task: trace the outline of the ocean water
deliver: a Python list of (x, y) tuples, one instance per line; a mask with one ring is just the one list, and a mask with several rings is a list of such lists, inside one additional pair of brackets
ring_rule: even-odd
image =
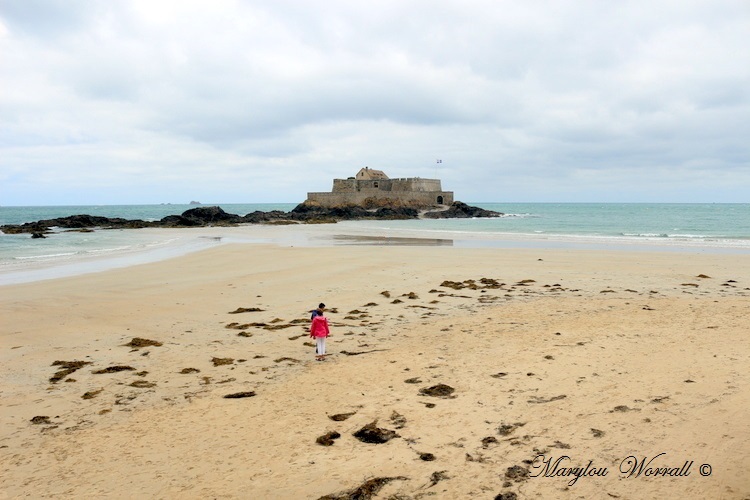
[[(587, 203), (469, 203), (503, 213), (503, 217), (487, 219), (412, 220), (400, 221), (355, 221), (342, 223), (341, 227), (394, 235), (407, 234), (411, 237), (474, 242), (471, 246), (503, 246), (498, 243), (504, 239), (531, 242), (537, 247), (575, 245), (585, 248), (618, 247), (625, 245), (645, 245), (701, 251), (726, 251), (750, 253), (750, 204), (631, 204)], [(137, 255), (155, 260), (217, 244), (214, 240), (207, 238), (190, 238), (185, 231), (138, 229), (134, 230), (110, 230), (85, 233), (59, 230), (46, 239), (31, 239), (28, 234), (16, 235), (0, 234), (0, 284), (19, 281), (18, 272), (27, 269), (56, 266), (76, 260), (95, 260), (99, 257), (123, 258), (123, 265), (134, 262), (132, 256)], [(15, 224), (78, 214), (86, 214), (131, 219), (158, 220), (167, 215), (179, 214), (195, 206), (185, 205), (114, 205), (106, 206), (0, 207), (0, 225)], [(242, 215), (255, 211), (290, 210), (297, 204), (218, 204), (227, 212)], [(15, 270), (16, 276), (9, 281), (4, 276)], [(333, 238), (327, 244), (338, 244)]]

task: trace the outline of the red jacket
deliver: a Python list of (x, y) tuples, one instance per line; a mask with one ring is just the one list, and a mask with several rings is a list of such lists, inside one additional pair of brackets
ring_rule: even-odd
[(310, 330), (310, 337), (325, 337), (329, 336), (329, 330), (328, 321), (326, 317), (322, 316), (317, 316), (312, 319)]

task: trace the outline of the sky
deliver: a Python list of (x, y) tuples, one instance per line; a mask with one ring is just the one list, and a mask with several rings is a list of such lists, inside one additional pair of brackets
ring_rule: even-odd
[(531, 0), (392, 1), (72, 0), (0, 0), (0, 206), (99, 204), (302, 202), (308, 191), (330, 191), (333, 179), (353, 176), (363, 166), (382, 170), (390, 177), (439, 178), (458, 201), (479, 202), (750, 202), (750, 2), (746, 0), (543, 1)]

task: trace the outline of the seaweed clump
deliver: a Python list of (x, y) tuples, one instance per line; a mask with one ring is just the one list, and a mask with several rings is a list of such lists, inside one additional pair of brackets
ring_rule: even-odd
[(401, 476), (395, 477), (379, 477), (369, 479), (355, 488), (345, 492), (337, 494), (331, 494), (320, 497), (318, 500), (369, 500), (377, 494), (383, 486), (394, 480), (407, 480), (408, 478)]
[(52, 383), (56, 383), (86, 365), (92, 362), (80, 361), (58, 361), (53, 362), (51, 366), (59, 366), (63, 369), (58, 370), (49, 380)]
[(136, 349), (143, 347), (148, 347), (152, 346), (159, 347), (163, 345), (162, 342), (146, 339), (137, 337), (132, 339), (129, 343), (123, 345), (129, 347)]
[(352, 435), (362, 442), (373, 444), (380, 444), (385, 443), (394, 438), (399, 436), (395, 431), (377, 427), (377, 420), (366, 425)]

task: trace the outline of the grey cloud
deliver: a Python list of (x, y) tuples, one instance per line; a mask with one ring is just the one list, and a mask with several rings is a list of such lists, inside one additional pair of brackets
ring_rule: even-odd
[[(750, 45), (747, 28), (750, 15), (744, 1), (696, 2), (638, 1), (625, 3), (555, 2), (379, 2), (374, 4), (279, 0), (217, 3), (51, 2), (7, 1), (0, 5), (0, 72), (5, 88), (0, 98), (2, 143), (0, 167), (10, 160), (33, 168), (54, 169), (44, 158), (53, 154), (68, 171), (49, 178), (71, 176), (94, 161), (111, 166), (111, 178), (126, 183), (151, 170), (151, 182), (173, 184), (173, 168), (196, 183), (205, 174), (200, 165), (212, 164), (218, 178), (257, 179), (253, 172), (263, 171), (267, 186), (281, 186), (299, 169), (313, 169), (333, 176), (350, 175), (357, 166), (368, 164), (406, 175), (435, 176), (433, 157), (445, 156), (448, 167), (437, 173), (467, 192), (486, 193), (494, 183), (513, 186), (516, 193), (551, 193), (550, 183), (570, 184), (565, 192), (578, 193), (588, 182), (597, 189), (636, 192), (644, 186), (640, 180), (628, 184), (625, 168), (637, 178), (647, 171), (685, 186), (696, 181), (693, 173), (709, 171), (747, 176), (750, 70), (741, 60)], [(524, 191), (519, 185), (538, 182), (540, 189)]]

